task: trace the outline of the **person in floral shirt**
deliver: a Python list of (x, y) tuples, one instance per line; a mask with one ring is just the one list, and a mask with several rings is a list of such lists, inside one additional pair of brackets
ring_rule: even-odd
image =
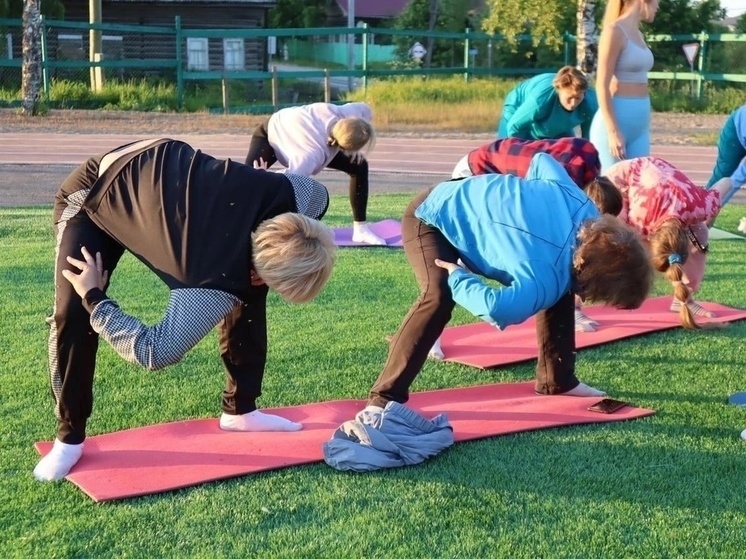
[(672, 312), (680, 312), (683, 326), (694, 329), (699, 328), (694, 316), (713, 317), (713, 313), (695, 302), (692, 295), (699, 289), (705, 270), (709, 234), (708, 223), (712, 223), (720, 211), (725, 187), (707, 190), (696, 185), (680, 170), (664, 160), (656, 157), (639, 157), (618, 162), (609, 168), (605, 175), (622, 191), (623, 207), (619, 217), (641, 234), (649, 244), (653, 266), (671, 282), (674, 289), (674, 298), (670, 307)]

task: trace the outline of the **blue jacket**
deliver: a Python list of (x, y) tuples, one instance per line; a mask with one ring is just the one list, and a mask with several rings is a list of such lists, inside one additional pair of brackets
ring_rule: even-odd
[(497, 134), (498, 138), (516, 137), (526, 139), (551, 139), (574, 136), (574, 127), (581, 126), (581, 137), (588, 139), (593, 117), (598, 108), (597, 96), (593, 88), (588, 89), (582, 102), (572, 111), (568, 111), (561, 106), (557, 93), (552, 83), (557, 74), (548, 73), (535, 76), (521, 83), (508, 93), (505, 100)]
[(549, 155), (541, 152), (533, 157), (525, 179), (510, 175), (488, 174), (438, 184), (414, 213), (419, 219), (440, 231), (458, 251), (467, 267), (476, 274), (498, 281), (506, 287), (492, 287), (473, 274), (461, 269), (450, 274), (448, 281), (455, 301), (475, 315), (501, 328), (522, 322), (539, 311), (553, 306), (571, 287), (573, 255), (578, 231), (584, 221), (599, 216), (596, 206), (570, 178), (564, 168)]

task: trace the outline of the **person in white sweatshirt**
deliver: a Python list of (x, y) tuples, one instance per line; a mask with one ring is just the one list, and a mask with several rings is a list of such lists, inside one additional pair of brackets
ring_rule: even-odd
[(349, 195), (353, 216), (353, 241), (373, 245), (386, 245), (385, 241), (369, 229), (366, 217), (369, 188), (369, 176), (368, 163), (362, 151), (369, 152), (375, 143), (375, 135), (372, 123), (372, 109), (365, 103), (358, 102), (339, 105), (328, 103), (318, 103), (281, 109), (269, 117), (268, 121), (254, 130), (246, 160), (247, 165), (267, 169), (278, 161), (287, 168), (288, 173), (310, 176), (318, 174), (325, 168), (338, 170), (350, 175)]

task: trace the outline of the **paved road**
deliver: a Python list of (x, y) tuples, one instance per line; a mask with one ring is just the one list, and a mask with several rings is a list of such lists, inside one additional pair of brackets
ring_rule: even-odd
[[(0, 206), (11, 206), (49, 204), (59, 184), (72, 169), (92, 154), (104, 152), (142, 137), (128, 135), (9, 133), (0, 133)], [(396, 136), (392, 137), (379, 137), (375, 148), (369, 159), (371, 172), (371, 193), (414, 192), (448, 178), (456, 162), (469, 151), (492, 139), (488, 136), (465, 138), (421, 138)], [(702, 184), (709, 179), (716, 153), (715, 147), (691, 146), (653, 146), (653, 154), (666, 159), (683, 170), (695, 183)], [(222, 135), (193, 135), (175, 136), (219, 158), (229, 158), (242, 161), (246, 153), (246, 137), (226, 134)], [(346, 177), (339, 172), (327, 171), (318, 176), (334, 194), (347, 193)], [(737, 198), (742, 201), (746, 193), (740, 193)]]

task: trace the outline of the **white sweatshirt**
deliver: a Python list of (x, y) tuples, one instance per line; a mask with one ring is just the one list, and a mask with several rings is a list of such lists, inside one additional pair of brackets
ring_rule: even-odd
[(287, 168), (288, 173), (309, 176), (316, 175), (327, 166), (340, 150), (338, 146), (329, 146), (327, 143), (336, 122), (346, 117), (360, 117), (370, 122), (372, 118), (372, 110), (366, 103), (359, 102), (340, 105), (324, 103), (315, 103), (303, 106), (281, 109), (270, 117), (267, 127), (269, 144), (274, 148), (278, 161)]

